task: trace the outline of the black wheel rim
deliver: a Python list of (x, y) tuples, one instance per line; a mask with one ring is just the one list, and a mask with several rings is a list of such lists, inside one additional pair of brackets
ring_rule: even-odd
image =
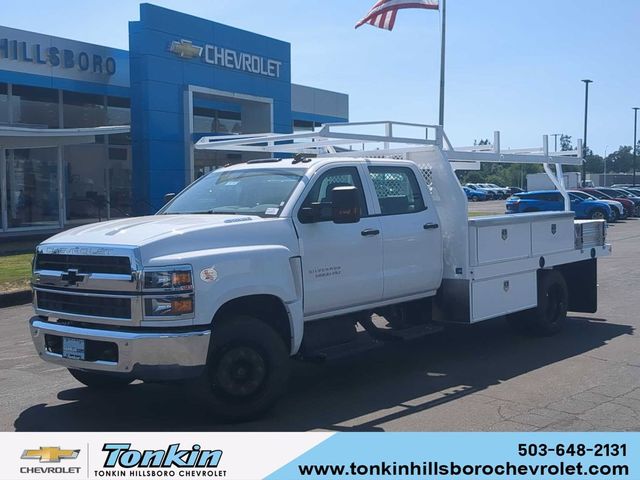
[(565, 308), (565, 302), (562, 288), (558, 285), (554, 285), (548, 290), (547, 294), (546, 317), (549, 323), (554, 324), (559, 322), (564, 314)]
[(247, 346), (237, 346), (225, 350), (221, 355), (215, 371), (214, 384), (226, 395), (240, 399), (250, 397), (258, 393), (261, 389), (265, 382), (267, 374), (267, 368), (266, 363), (263, 357), (258, 351), (251, 347)]

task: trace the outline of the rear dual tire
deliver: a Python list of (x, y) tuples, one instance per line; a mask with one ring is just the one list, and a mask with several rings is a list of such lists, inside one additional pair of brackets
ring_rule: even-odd
[(518, 332), (535, 336), (551, 336), (561, 331), (566, 321), (569, 298), (567, 285), (563, 275), (559, 272), (554, 270), (544, 270), (539, 272), (538, 283), (538, 304), (535, 308), (508, 315), (507, 320), (511, 327)]

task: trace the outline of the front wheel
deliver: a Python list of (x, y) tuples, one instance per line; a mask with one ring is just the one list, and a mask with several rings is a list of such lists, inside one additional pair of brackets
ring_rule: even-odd
[(596, 209), (592, 211), (591, 215), (591, 219), (592, 219), (601, 220), (599, 219), (607, 220), (607, 216), (605, 212), (604, 211), (599, 209)]
[(105, 389), (122, 387), (126, 386), (132, 382), (132, 378), (116, 376), (104, 373), (74, 369), (68, 369), (69, 373), (78, 381), (88, 387), (94, 389)]
[(211, 395), (211, 402), (216, 414), (230, 420), (247, 420), (260, 416), (274, 405), (285, 389), (290, 371), (289, 353), (281, 336), (271, 327), (259, 319), (250, 316), (240, 315), (222, 321), (214, 330), (209, 356), (207, 378)]

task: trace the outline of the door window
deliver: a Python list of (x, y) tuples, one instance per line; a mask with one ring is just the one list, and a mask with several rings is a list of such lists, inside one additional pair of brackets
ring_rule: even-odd
[[(302, 208), (310, 207), (314, 204), (320, 204), (320, 221), (326, 221), (331, 220), (331, 206), (333, 190), (337, 187), (346, 186), (354, 186), (358, 188), (360, 203), (360, 207), (361, 217), (366, 217), (368, 214), (365, 198), (358, 172), (355, 167), (338, 167), (330, 170), (321, 175), (315, 183), (303, 203)], [(328, 208), (321, 208), (325, 206)]]
[(419, 212), (425, 210), (425, 204), (416, 178), (414, 172), (409, 168), (405, 167), (383, 166), (381, 167), (370, 167), (369, 171), (379, 202), (382, 215), (395, 215)]

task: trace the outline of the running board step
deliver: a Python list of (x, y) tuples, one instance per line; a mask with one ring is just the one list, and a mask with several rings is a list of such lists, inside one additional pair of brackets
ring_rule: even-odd
[(375, 349), (384, 345), (384, 342), (378, 341), (372, 338), (364, 332), (359, 332), (353, 341), (336, 345), (326, 347), (313, 351), (303, 353), (301, 357), (304, 361), (319, 362), (338, 360), (356, 355)]
[(395, 330), (391, 329), (386, 332), (392, 340), (409, 341), (440, 332), (444, 330), (443, 326), (432, 324), (426, 324), (399, 330)]

